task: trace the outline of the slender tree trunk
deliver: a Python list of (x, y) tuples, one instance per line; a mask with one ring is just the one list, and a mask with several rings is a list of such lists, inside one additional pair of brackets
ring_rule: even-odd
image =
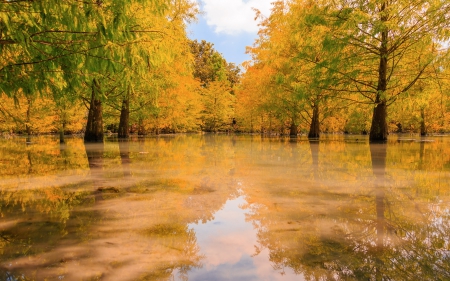
[[(387, 102), (384, 94), (387, 88), (387, 79), (388, 57), (388, 51), (387, 47), (388, 39), (388, 30), (384, 29), (381, 33), (381, 37), (380, 56), (378, 80), (377, 91), (377, 95), (375, 101), (376, 106), (374, 109), (372, 120), (372, 125), (370, 130), (369, 139), (370, 142), (383, 142), (387, 140), (388, 131), (386, 119), (387, 117)], [(386, 13), (386, 3), (383, 3), (380, 12), (382, 14), (381, 21), (384, 22), (388, 20), (388, 16)]]
[(424, 108), (421, 108), (421, 125), (420, 132), (421, 136), (426, 136), (427, 133), (425, 123), (425, 115)]
[(65, 131), (65, 122), (64, 120), (61, 124), (59, 132), (60, 143), (62, 144), (65, 143), (65, 135), (64, 137)]
[(138, 135), (146, 135), (145, 126), (144, 128), (143, 119), (141, 118), (139, 118), (138, 123)]
[(121, 138), (128, 138), (129, 136), (129, 113), (130, 115), (129, 106), (129, 98), (128, 96), (124, 98), (121, 111), (120, 120), (118, 131), (118, 137)]
[(319, 138), (320, 134), (320, 130), (319, 113), (319, 106), (318, 104), (314, 104), (313, 107), (313, 114), (309, 132), (308, 134), (308, 138)]
[(27, 105), (28, 105), (26, 113), (26, 122), (25, 124), (27, 137), (26, 140), (27, 143), (30, 143), (31, 141), (31, 110), (32, 102), (31, 98), (27, 98)]
[(96, 93), (99, 87), (98, 82), (94, 78), (92, 85), (92, 93), (89, 111), (86, 129), (84, 140), (86, 142), (103, 142), (103, 130), (102, 107), (102, 103)]
[(290, 136), (292, 137), (296, 137), (298, 135), (298, 131), (297, 126), (294, 121), (294, 120), (291, 121), (290, 132)]

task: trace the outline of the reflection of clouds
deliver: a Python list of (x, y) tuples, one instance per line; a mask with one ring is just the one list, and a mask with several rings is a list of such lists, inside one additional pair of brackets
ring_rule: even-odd
[[(258, 255), (254, 256), (253, 260), (256, 267), (258, 278), (260, 280), (279, 280), (286, 281), (293, 280), (300, 281), (305, 279), (303, 275), (295, 275), (292, 269), (288, 267), (275, 271), (273, 267), (273, 264), (267, 261), (269, 258), (269, 252), (267, 249), (263, 249)], [(267, 277), (270, 276), (270, 278)]]
[(288, 280), (303, 280), (303, 277), (295, 275), (291, 269), (278, 270), (274, 270), (273, 265), (269, 260), (269, 254), (267, 248), (254, 257), (257, 241), (257, 232), (250, 222), (246, 222), (245, 217), (245, 212), (239, 207), (248, 204), (242, 196), (236, 199), (228, 201), (221, 210), (214, 214), (215, 219), (204, 224), (193, 224), (189, 226), (195, 230), (201, 253), (206, 257), (203, 261), (203, 267), (189, 272), (189, 280)]
[(198, 242), (203, 252), (208, 260), (204, 267), (211, 270), (211, 267), (226, 263), (237, 263), (244, 255), (252, 256), (256, 242), (256, 232), (250, 224), (246, 223), (244, 214), (238, 206), (245, 202), (241, 197), (237, 199), (227, 202), (222, 210), (215, 214), (215, 219), (209, 223), (191, 226), (196, 230)]

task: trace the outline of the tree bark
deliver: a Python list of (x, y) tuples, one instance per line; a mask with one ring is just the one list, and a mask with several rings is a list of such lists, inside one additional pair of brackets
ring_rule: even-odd
[(313, 107), (313, 113), (312, 120), (310, 125), (310, 129), (308, 134), (308, 138), (319, 138), (320, 134), (320, 130), (319, 113), (319, 106), (318, 104), (314, 104)]
[(118, 137), (121, 138), (128, 138), (129, 136), (129, 113), (130, 115), (129, 106), (129, 100), (128, 96), (124, 98), (121, 111), (120, 120), (118, 131)]
[(92, 93), (89, 111), (86, 129), (84, 140), (86, 142), (103, 142), (103, 130), (102, 107), (102, 102), (97, 95), (96, 92), (99, 86), (95, 78), (92, 84)]

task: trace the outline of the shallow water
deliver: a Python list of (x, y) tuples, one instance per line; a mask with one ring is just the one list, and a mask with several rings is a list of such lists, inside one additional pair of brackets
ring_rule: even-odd
[(317, 141), (309, 141), (305, 138), (262, 138), (258, 136), (198, 135), (178, 135), (135, 139), (125, 142), (109, 139), (103, 144), (84, 144), (81, 138), (69, 138), (64, 146), (53, 137), (35, 137), (30, 145), (23, 139), (0, 140), (0, 280), (450, 280), (450, 137), (391, 136), (387, 144), (369, 144), (366, 136), (326, 136)]

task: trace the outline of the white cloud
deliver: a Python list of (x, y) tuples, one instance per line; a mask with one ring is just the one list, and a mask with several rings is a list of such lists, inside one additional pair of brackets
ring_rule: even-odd
[(255, 33), (258, 31), (257, 22), (254, 20), (255, 16), (255, 11), (251, 8), (255, 8), (261, 11), (263, 15), (268, 16), (270, 15), (271, 3), (275, 0), (202, 0), (204, 15), (208, 25), (214, 27), (216, 33), (237, 34), (242, 32)]

